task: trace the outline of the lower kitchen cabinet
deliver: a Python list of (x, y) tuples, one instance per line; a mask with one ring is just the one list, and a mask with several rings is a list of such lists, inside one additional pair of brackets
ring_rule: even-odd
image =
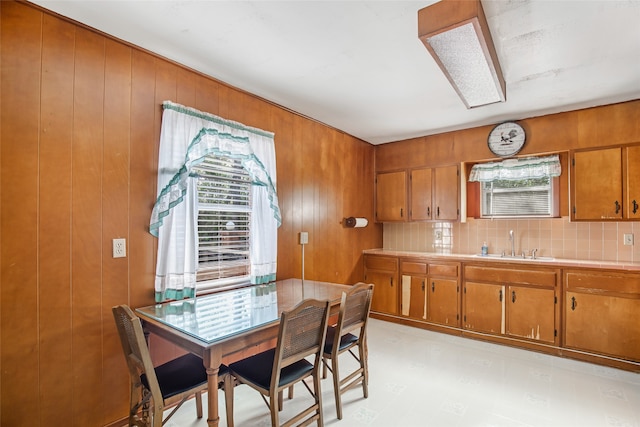
[(453, 326), (458, 327), (460, 324), (460, 294), (459, 277), (460, 263), (429, 263), (429, 283), (427, 300), (428, 302), (428, 314), (427, 318), (430, 322), (448, 326)]
[(460, 263), (423, 260), (400, 259), (400, 267), (402, 282), (401, 298), (402, 315), (415, 319), (421, 319), (433, 323), (449, 326), (459, 326), (459, 309), (460, 305), (459, 288), (459, 279)]
[(463, 315), (463, 324), (465, 329), (492, 334), (503, 334), (505, 321), (504, 316), (504, 286), (490, 283), (482, 283), (466, 280), (464, 284)]
[(463, 328), (472, 331), (528, 340), (550, 344), (558, 344), (558, 335), (559, 313), (557, 305), (557, 287), (560, 274), (559, 269), (529, 268), (510, 265), (502, 265), (498, 267), (491, 267), (476, 265), (466, 265), (464, 269)]
[(427, 270), (428, 272), (428, 265), (426, 261), (408, 261), (404, 260), (400, 262), (401, 280), (401, 314), (409, 318), (427, 320), (427, 313), (426, 286), (428, 279)]
[(364, 254), (364, 281), (375, 284), (371, 311), (372, 316), (385, 320), (503, 344), (640, 372), (640, 273), (636, 271), (609, 269), (603, 267), (581, 268), (568, 264), (519, 261), (515, 262), (462, 258), (379, 254)]
[(398, 314), (398, 287), (398, 259), (394, 257), (364, 254), (364, 281), (375, 285), (371, 305), (371, 311), (394, 315)]
[(566, 270), (564, 274), (565, 285), (564, 304), (564, 347), (640, 362), (640, 321), (638, 315), (640, 311), (640, 274), (608, 271)]
[(522, 286), (511, 286), (507, 295), (507, 326), (506, 333), (508, 336), (525, 338), (543, 342), (555, 344), (557, 340), (556, 313), (557, 300), (555, 289), (546, 289)]

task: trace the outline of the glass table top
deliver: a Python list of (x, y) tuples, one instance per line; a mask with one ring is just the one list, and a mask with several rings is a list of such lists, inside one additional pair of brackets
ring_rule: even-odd
[(349, 286), (331, 283), (296, 279), (286, 279), (268, 284), (221, 292), (173, 302), (163, 303), (135, 309), (143, 318), (152, 319), (209, 344), (261, 327), (279, 323), (280, 314), (285, 310), (289, 310), (306, 298), (312, 298), (331, 301), (334, 306), (338, 305), (343, 291), (347, 290)]
[(276, 287), (275, 282), (267, 285), (263, 285), (218, 293), (167, 303), (160, 304), (136, 309), (136, 312), (140, 313), (203, 341), (210, 343), (262, 326), (279, 322), (279, 317)]

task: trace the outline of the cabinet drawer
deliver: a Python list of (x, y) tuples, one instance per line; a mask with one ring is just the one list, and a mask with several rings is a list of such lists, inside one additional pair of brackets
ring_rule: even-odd
[(434, 276), (458, 277), (459, 268), (459, 264), (451, 264), (436, 263), (432, 264), (429, 264), (429, 274)]
[(543, 286), (556, 286), (557, 278), (557, 272), (554, 270), (541, 270), (510, 268), (484, 267), (475, 266), (465, 266), (464, 272), (465, 280), (481, 281), (486, 282), (492, 282), (502, 284), (523, 284)]
[(567, 270), (565, 276), (566, 290), (586, 289), (600, 293), (603, 292), (613, 292), (635, 294), (640, 294), (640, 274), (636, 273), (609, 272), (581, 271), (577, 271)]
[(365, 268), (373, 270), (397, 271), (397, 258), (392, 257), (376, 256), (366, 256), (364, 261), (365, 265)]
[(427, 274), (427, 264), (422, 262), (415, 262), (403, 261), (401, 264), (401, 270), (404, 275), (404, 273), (423, 274)]

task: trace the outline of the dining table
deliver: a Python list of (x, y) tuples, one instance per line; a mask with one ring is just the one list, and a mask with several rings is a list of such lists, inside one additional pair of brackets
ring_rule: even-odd
[(193, 298), (156, 304), (134, 309), (142, 321), (145, 332), (159, 336), (202, 358), (207, 373), (208, 389), (207, 397), (208, 413), (207, 422), (209, 427), (219, 426), (218, 389), (218, 372), (224, 357), (273, 340), (278, 334), (281, 312), (290, 310), (305, 299), (329, 300), (332, 314), (338, 313), (342, 294), (350, 288), (349, 285), (293, 278), (276, 281), (268, 284), (256, 285), (199, 296)]

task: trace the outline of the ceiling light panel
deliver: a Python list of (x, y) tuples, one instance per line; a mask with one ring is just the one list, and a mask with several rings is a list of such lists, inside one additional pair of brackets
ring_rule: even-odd
[(505, 85), (486, 20), (479, 1), (442, 0), (418, 12), (419, 37), (427, 48), (467, 107), (471, 108), (506, 101)]

